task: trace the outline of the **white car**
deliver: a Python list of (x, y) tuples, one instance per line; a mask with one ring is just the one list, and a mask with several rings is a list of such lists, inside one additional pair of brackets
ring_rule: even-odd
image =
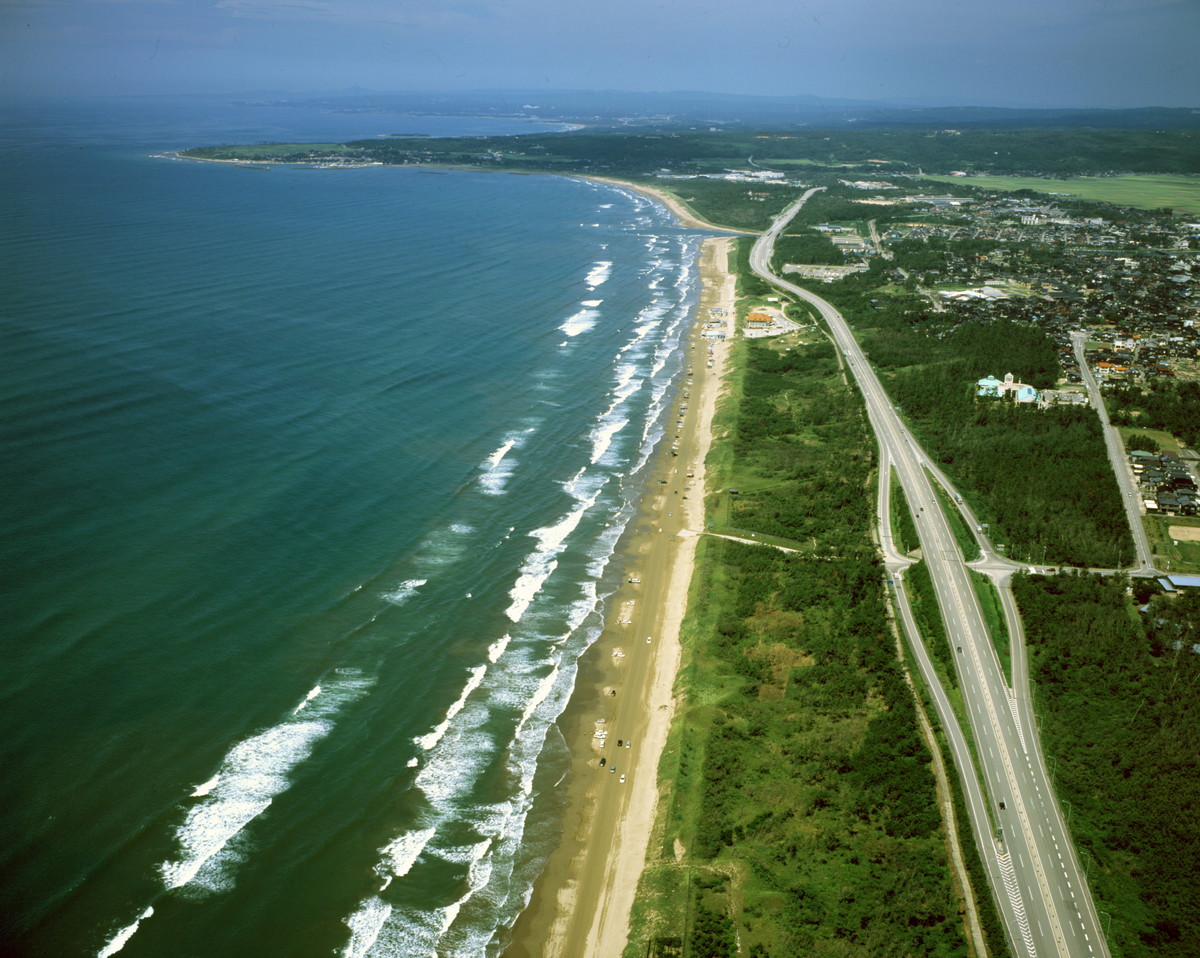
[(626, 781), (626, 777), (623, 773), (619, 778), (620, 783), (624, 783)]

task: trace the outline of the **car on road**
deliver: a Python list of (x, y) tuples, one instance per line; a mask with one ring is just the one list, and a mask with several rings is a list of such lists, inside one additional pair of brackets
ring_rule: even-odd
[(626, 777), (623, 773), (619, 778), (620, 783), (624, 783), (626, 781)]

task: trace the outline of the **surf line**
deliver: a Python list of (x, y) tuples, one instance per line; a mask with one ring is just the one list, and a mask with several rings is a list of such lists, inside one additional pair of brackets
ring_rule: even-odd
[(187, 798), (200, 800), (187, 811), (184, 822), (175, 829), (175, 838), (183, 854), (176, 860), (162, 862), (158, 867), (163, 887), (131, 923), (114, 930), (97, 953), (97, 958), (110, 958), (120, 952), (145, 921), (152, 917), (162, 896), (195, 882), (211, 891), (221, 891), (222, 867), (221, 857), (230, 842), (269, 806), (275, 797), (290, 786), (289, 774), (311, 753), (312, 748), (334, 728), (336, 715), (343, 707), (366, 693), (375, 681), (355, 669), (338, 669), (327, 683), (315, 685), (285, 719), (265, 731), (241, 740), (228, 751), (216, 774), (189, 794)]

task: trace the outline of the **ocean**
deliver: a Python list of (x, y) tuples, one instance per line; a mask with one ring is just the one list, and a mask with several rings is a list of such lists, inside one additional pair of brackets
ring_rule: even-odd
[(210, 97), (3, 104), (0, 282), (3, 286), (0, 442), (4, 652), (0, 705), (0, 916), (7, 953), (63, 956), (496, 956), (556, 838), (566, 746), (555, 726), (622, 571), (616, 545), (637, 506), (681, 369), (681, 341), (698, 293), (698, 234), (678, 227), (664, 208), (628, 190), (567, 178), (394, 168), (265, 170), (171, 159), (170, 150), (211, 143), (349, 139), (394, 133), (516, 134), (546, 127), (515, 119), (338, 114)]

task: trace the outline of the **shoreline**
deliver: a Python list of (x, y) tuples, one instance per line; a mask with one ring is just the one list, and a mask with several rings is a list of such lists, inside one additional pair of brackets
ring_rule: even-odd
[[(725, 235), (760, 235), (755, 232), (716, 225), (701, 218), (687, 207), (678, 197), (664, 189), (619, 178), (580, 173), (541, 171), (488, 170), (466, 165), (413, 163), (401, 164), (388, 164), (377, 160), (356, 165), (351, 164), (341, 167), (334, 164), (331, 168), (393, 167), (400, 169), (408, 168), (487, 173), (504, 173), (516, 175), (533, 175), (560, 176), (591, 181), (630, 190), (653, 199), (667, 207), (682, 227)], [(184, 156), (183, 151), (177, 150), (155, 155), (174, 159), (227, 164), (252, 168), (268, 168), (273, 165), (290, 166), (322, 165), (320, 160), (293, 161), (236, 159)]]
[[(580, 659), (575, 690), (557, 723), (572, 754), (561, 839), (535, 883), (528, 903), (515, 922), (505, 958), (607, 956), (620, 955), (628, 939), (630, 914), (644, 863), (659, 799), (658, 769), (675, 710), (674, 684), (681, 656), (680, 631), (693, 572), (698, 531), (704, 528), (704, 464), (730, 340), (705, 340), (700, 333), (709, 308), (723, 306), (732, 325), (734, 278), (727, 265), (732, 239), (724, 237), (705, 238), (698, 254), (702, 285), (692, 328), (687, 335), (685, 380), (672, 410), (677, 430), (656, 454), (639, 512), (619, 546), (626, 578), (610, 599), (602, 634)], [(605, 180), (609, 184), (634, 188), (632, 184)], [(713, 367), (707, 366), (711, 344)]]
[[(698, 533), (704, 529), (705, 461), (711, 440), (711, 428), (734, 330), (735, 278), (728, 265), (734, 236), (748, 234), (718, 227), (697, 218), (674, 196), (652, 187), (610, 177), (547, 173), (595, 182), (642, 194), (666, 206), (684, 228), (708, 232), (696, 256), (701, 282), (699, 297), (684, 341), (685, 377), (670, 412), (676, 423), (655, 452), (638, 511), (615, 549), (621, 559), (623, 581), (608, 600), (601, 635), (580, 657), (574, 690), (557, 724), (571, 755), (559, 841), (533, 885), (529, 899), (513, 923), (503, 958), (609, 958), (622, 952), (629, 937), (631, 912), (657, 813), (659, 794), (658, 769), (676, 709), (674, 687), (681, 657), (680, 632), (694, 569)], [(724, 307), (727, 340), (705, 340), (700, 333), (711, 308)], [(244, 166), (247, 160), (178, 157)], [(444, 165), (406, 164), (417, 168), (462, 169)]]
[(587, 174), (549, 174), (553, 175), (567, 175), (628, 189), (651, 198), (665, 205), (677, 219), (680, 225), (688, 228), (714, 232), (726, 235), (760, 235), (754, 232), (719, 226), (702, 219), (696, 214), (687, 208), (677, 196), (663, 189), (618, 178)]

